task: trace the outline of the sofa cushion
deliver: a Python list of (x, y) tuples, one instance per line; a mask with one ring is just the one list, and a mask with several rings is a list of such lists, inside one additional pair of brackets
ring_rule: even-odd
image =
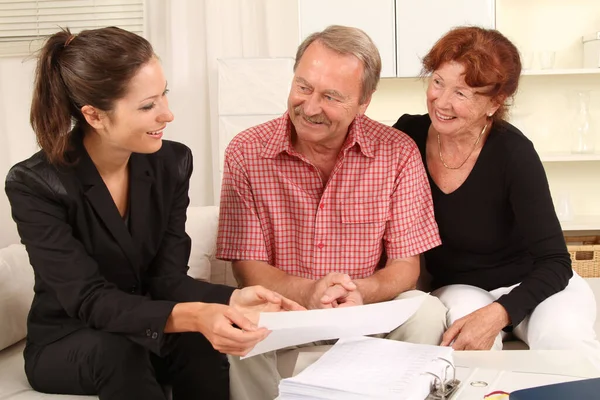
[(224, 261), (215, 258), (216, 248), (216, 244), (218, 229), (219, 207), (215, 206), (203, 206), (199, 207), (188, 207), (187, 216), (186, 230), (192, 241), (192, 248), (189, 262), (188, 264), (190, 268), (188, 274), (194, 278), (231, 286), (237, 286), (231, 270), (231, 263)]
[(28, 255), (23, 245), (14, 244), (0, 250), (0, 350), (5, 348), (23, 339), (26, 335), (26, 325), (27, 315), (30, 308), (33, 296), (34, 275), (33, 270), (29, 263)]
[(215, 206), (203, 206), (201, 207), (189, 207), (187, 213), (186, 232), (191, 237), (192, 243), (191, 253), (188, 265), (189, 269), (188, 274), (194, 278), (209, 281), (211, 276), (211, 260), (214, 260), (214, 256), (216, 251), (216, 241), (217, 233), (219, 208)]

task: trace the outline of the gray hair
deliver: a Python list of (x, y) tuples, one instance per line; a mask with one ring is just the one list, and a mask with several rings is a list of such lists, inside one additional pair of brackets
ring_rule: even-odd
[(381, 58), (378, 50), (376, 46), (369, 36), (363, 31), (357, 28), (337, 25), (332, 25), (320, 32), (316, 32), (308, 36), (300, 45), (297, 50), (294, 68), (295, 71), (304, 53), (311, 43), (317, 41), (329, 49), (334, 51), (342, 55), (352, 55), (359, 59), (363, 65), (363, 73), (361, 85), (361, 91), (360, 104), (364, 104), (368, 98), (376, 89), (380, 78), (381, 68)]

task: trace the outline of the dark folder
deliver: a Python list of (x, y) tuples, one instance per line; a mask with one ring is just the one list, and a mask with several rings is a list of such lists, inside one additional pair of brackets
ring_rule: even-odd
[(555, 384), (525, 389), (514, 391), (510, 393), (509, 400), (577, 400), (600, 399), (600, 378), (582, 380)]

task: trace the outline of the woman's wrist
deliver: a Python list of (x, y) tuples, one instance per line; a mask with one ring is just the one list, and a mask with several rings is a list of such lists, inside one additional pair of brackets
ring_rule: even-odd
[(502, 305), (497, 302), (494, 302), (490, 304), (490, 306), (494, 311), (497, 320), (499, 325), (501, 325), (500, 330), (507, 326), (511, 324), (510, 316), (509, 316), (507, 311), (506, 310)]
[(199, 332), (200, 330), (199, 321), (200, 315), (206, 308), (208, 304), (198, 302), (190, 303), (179, 303), (174, 306), (165, 326), (165, 333), (190, 332)]

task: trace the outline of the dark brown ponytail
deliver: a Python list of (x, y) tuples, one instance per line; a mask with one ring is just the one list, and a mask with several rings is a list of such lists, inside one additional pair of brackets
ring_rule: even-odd
[(73, 112), (69, 94), (61, 76), (58, 57), (65, 48), (65, 43), (72, 36), (67, 28), (51, 36), (40, 51), (36, 70), (33, 96), (30, 113), (30, 122), (36, 135), (38, 144), (45, 152), (51, 163), (62, 163), (62, 155), (68, 151)]

